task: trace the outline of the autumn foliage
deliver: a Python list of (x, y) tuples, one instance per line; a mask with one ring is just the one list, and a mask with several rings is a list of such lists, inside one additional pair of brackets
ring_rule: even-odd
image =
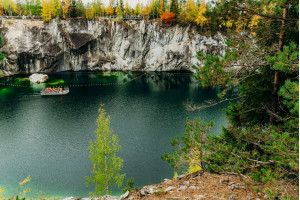
[(164, 24), (170, 24), (174, 22), (175, 22), (175, 13), (171, 12), (165, 12), (161, 17), (162, 20)]

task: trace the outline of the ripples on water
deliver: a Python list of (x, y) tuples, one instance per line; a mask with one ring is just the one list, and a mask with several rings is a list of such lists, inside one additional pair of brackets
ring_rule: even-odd
[[(194, 119), (199, 116), (205, 121), (213, 120), (215, 124), (211, 134), (218, 134), (226, 122), (222, 109), (226, 105), (219, 105), (202, 111), (188, 112), (183, 108), (182, 103), (188, 99), (200, 103), (210, 99), (216, 99), (218, 90), (214, 88), (200, 89), (191, 74), (173, 73), (150, 73), (125, 85), (100, 86), (96, 87), (80, 87), (70, 88), (70, 94), (62, 97), (43, 97), (39, 96), (40, 86), (33, 88), (0, 88), (0, 187), (6, 187), (4, 196), (9, 197), (18, 191), (18, 185), (26, 176), (31, 175), (32, 179), (28, 186), (33, 189), (28, 196), (35, 197), (40, 190), (45, 195), (50, 195), (54, 197), (62, 197), (71, 196), (82, 197), (87, 196), (92, 189), (85, 186), (84, 180), (85, 176), (89, 176), (92, 166), (91, 162), (88, 157), (89, 153), (88, 149), (89, 141), (93, 139), (96, 126), (95, 121), (98, 115), (97, 111), (100, 103), (104, 103), (106, 111), (111, 117), (111, 127), (119, 137), (122, 148), (118, 155), (124, 159), (123, 173), (127, 174), (125, 181), (130, 177), (134, 177), (136, 187), (141, 187), (146, 184), (158, 183), (165, 178), (172, 178), (173, 170), (159, 158), (163, 153), (170, 152), (170, 138), (183, 133), (186, 118)], [(76, 84), (125, 82), (142, 74), (141, 73), (105, 72), (90, 73), (84, 72), (66, 72), (49, 75), (51, 80), (63, 79), (66, 84)], [(14, 82), (16, 77), (0, 78), (1, 82)], [(114, 189), (114, 194), (119, 194), (122, 189)]]

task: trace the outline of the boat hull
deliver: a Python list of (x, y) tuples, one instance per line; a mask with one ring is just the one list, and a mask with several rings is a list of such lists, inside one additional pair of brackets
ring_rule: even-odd
[(66, 95), (70, 92), (63, 92), (59, 93), (41, 93), (41, 96), (57, 96)]
[(58, 96), (67, 95), (69, 92), (69, 90), (64, 90), (60, 92), (47, 92), (44, 90), (43, 90), (40, 92), (41, 96)]

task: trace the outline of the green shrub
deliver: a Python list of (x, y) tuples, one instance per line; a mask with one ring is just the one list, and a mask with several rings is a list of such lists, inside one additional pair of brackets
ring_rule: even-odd
[(123, 189), (122, 188), (122, 193), (125, 193), (127, 191), (131, 192), (132, 189), (134, 189), (134, 180), (135, 179), (131, 178), (129, 180), (128, 178), (126, 185), (127, 183), (127, 187)]

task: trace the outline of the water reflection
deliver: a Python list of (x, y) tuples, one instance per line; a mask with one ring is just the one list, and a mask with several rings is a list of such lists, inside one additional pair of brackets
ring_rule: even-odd
[[(65, 96), (44, 98), (39, 95), (42, 85), (33, 85), (27, 88), (6, 88), (0, 87), (0, 90), (10, 90), (4, 95), (0, 95), (0, 183), (0, 187), (5, 187), (7, 196), (13, 194), (18, 186), (18, 182), (22, 181), (26, 176), (31, 175), (32, 180), (29, 186), (33, 189), (30, 195), (34, 196), (41, 190), (46, 194), (59, 197), (72, 196), (82, 197), (87, 196), (90, 189), (85, 186), (84, 177), (89, 176), (92, 166), (88, 156), (89, 141), (95, 137), (93, 133), (96, 128), (95, 121), (98, 115), (97, 111), (100, 103), (104, 103), (106, 111), (111, 117), (111, 127), (119, 137), (122, 148), (119, 154), (124, 160), (124, 166), (123, 173), (127, 173), (127, 178), (134, 177), (136, 186), (140, 187), (146, 184), (159, 183), (162, 179), (172, 177), (174, 171), (159, 157), (166, 152), (170, 152), (170, 139), (174, 136), (183, 133), (186, 118), (193, 119), (200, 116), (204, 121), (214, 120), (216, 124), (211, 133), (216, 135), (226, 123), (222, 108), (226, 105), (221, 105), (198, 112), (187, 112), (181, 104), (188, 99), (201, 103), (206, 100), (217, 98), (217, 88), (199, 88), (191, 74), (183, 73), (146, 73), (143, 77), (141, 72), (66, 72), (49, 75), (50, 80), (57, 80), (62, 79), (66, 85), (93, 84), (106, 82), (113, 83), (126, 83), (128, 84), (89, 87), (71, 87), (69, 95)], [(14, 82), (16, 78), (27, 78), (21, 75), (16, 77), (0, 78), (0, 82)], [(120, 193), (121, 189), (115, 189), (114, 194)]]

